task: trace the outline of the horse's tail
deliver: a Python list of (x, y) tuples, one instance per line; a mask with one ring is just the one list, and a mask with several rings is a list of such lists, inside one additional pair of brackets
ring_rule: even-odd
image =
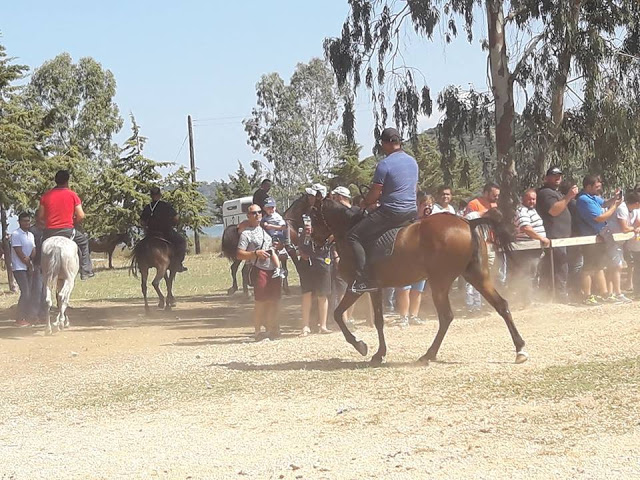
[[(502, 251), (509, 257), (513, 249), (513, 242), (515, 241), (516, 231), (515, 227), (512, 222), (507, 221), (499, 210), (495, 209), (491, 209), (483, 217), (469, 220), (470, 227), (473, 235), (479, 235), (475, 228), (486, 225), (489, 226), (493, 234), (492, 241), (497, 248)], [(476, 243), (479, 240), (475, 239)]]
[(238, 230), (238, 225), (228, 225), (224, 230), (222, 238), (221, 246), (222, 252), (225, 257), (230, 260), (234, 260), (236, 257), (238, 244), (240, 236)]
[(139, 258), (142, 252), (146, 247), (146, 237), (136, 243), (133, 248), (130, 255), (131, 261), (129, 269), (129, 273), (133, 275), (136, 279), (139, 269)]

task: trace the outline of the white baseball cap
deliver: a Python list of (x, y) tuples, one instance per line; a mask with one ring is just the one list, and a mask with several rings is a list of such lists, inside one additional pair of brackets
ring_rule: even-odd
[(342, 196), (350, 199), (351, 198), (351, 194), (348, 188), (347, 188), (343, 186), (338, 186), (330, 193)]
[(305, 192), (310, 195), (316, 195), (317, 191), (321, 193), (322, 197), (326, 197), (327, 193), (327, 189), (324, 185), (317, 183), (316, 183), (312, 185), (312, 186), (305, 189)]

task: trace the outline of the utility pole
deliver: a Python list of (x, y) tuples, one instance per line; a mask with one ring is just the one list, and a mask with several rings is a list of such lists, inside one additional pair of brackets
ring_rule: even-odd
[[(193, 139), (193, 135), (192, 120), (191, 115), (188, 115), (188, 134), (189, 138), (190, 158), (191, 177), (194, 184), (196, 181), (196, 173), (195, 160)], [(194, 229), (194, 237), (195, 253), (199, 255), (201, 251), (199, 234), (197, 230), (197, 224)]]

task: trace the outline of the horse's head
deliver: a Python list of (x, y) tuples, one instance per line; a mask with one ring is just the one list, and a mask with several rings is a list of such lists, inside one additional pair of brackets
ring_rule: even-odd
[(312, 222), (313, 230), (312, 239), (318, 244), (322, 244), (332, 235), (339, 240), (345, 236), (347, 232), (357, 221), (356, 216), (351, 209), (329, 198), (324, 198), (318, 193), (314, 200), (314, 204), (311, 208), (310, 215)]

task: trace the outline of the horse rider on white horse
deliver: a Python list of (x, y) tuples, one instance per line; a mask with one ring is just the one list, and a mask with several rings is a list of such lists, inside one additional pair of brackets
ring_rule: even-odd
[(80, 253), (80, 271), (81, 279), (89, 278), (94, 276), (90, 255), (88, 238), (85, 233), (77, 229), (85, 217), (81, 200), (77, 194), (69, 188), (70, 174), (68, 170), (61, 170), (56, 173), (55, 178), (56, 187), (45, 193), (40, 200), (40, 207), (37, 214), (38, 219), (44, 223), (43, 241), (54, 236), (61, 236), (72, 240), (78, 245)]

